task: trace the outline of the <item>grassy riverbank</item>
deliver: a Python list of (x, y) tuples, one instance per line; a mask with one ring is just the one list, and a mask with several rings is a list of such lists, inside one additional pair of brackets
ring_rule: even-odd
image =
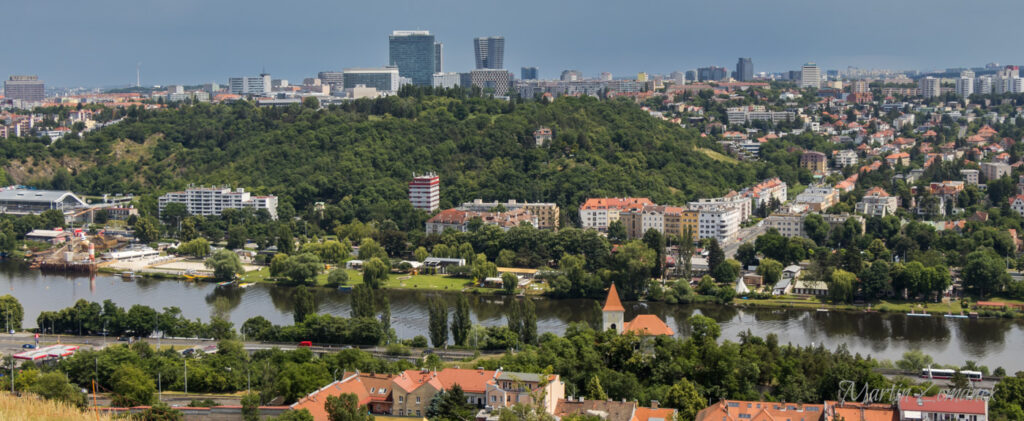
[[(781, 308), (792, 308), (809, 310), (820, 309), (855, 311), (871, 311), (897, 313), (925, 313), (935, 315), (965, 315), (972, 311), (976, 311), (983, 315), (993, 316), (988, 311), (962, 307), (961, 300), (953, 300), (939, 303), (898, 300), (880, 300), (862, 304), (832, 304), (813, 297), (782, 296), (768, 299), (744, 299), (738, 298), (733, 301), (734, 305), (746, 307)], [(992, 298), (998, 301), (1017, 305), (1017, 301)], [(1017, 312), (1011, 312), (1009, 317), (1019, 317), (1024, 316)], [(999, 317), (1008, 317), (1000, 312)]]
[[(394, 289), (471, 292), (481, 294), (502, 294), (503, 290), (494, 288), (485, 288), (477, 286), (469, 279), (453, 277), (442, 275), (418, 274), (419, 275), (390, 273), (387, 280), (382, 284), (383, 288)], [(269, 272), (269, 268), (264, 267), (256, 271), (251, 271), (242, 276), (242, 282), (263, 283), (275, 283)], [(348, 286), (353, 286), (364, 283), (361, 272), (349, 269), (333, 269), (337, 270), (344, 270), (348, 276)], [(314, 286), (327, 286), (327, 280), (328, 274), (325, 272), (315, 277)], [(547, 288), (528, 289), (527, 294), (532, 295), (541, 295)]]

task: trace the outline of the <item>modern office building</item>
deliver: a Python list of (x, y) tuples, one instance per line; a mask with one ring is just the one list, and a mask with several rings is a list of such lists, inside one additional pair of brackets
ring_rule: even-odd
[(927, 98), (934, 98), (940, 96), (940, 79), (930, 76), (919, 79), (919, 92), (922, 97)]
[(0, 189), (0, 213), (24, 215), (25, 214), (39, 214), (47, 210), (55, 210), (68, 211), (88, 207), (84, 201), (70, 191), (32, 190), (12, 186)]
[(235, 77), (229, 78), (228, 84), (230, 93), (238, 95), (262, 95), (272, 92), (272, 80), (269, 74), (264, 73), (256, 77)]
[(753, 64), (751, 58), (742, 58), (742, 57), (738, 59), (736, 67), (736, 80), (741, 81), (749, 81), (753, 80)]
[(439, 50), (434, 36), (428, 31), (418, 31), (393, 31), (389, 38), (389, 66), (397, 66), (399, 75), (410, 79), (414, 85), (427, 86), (432, 85), (432, 75), (437, 72), (437, 57)]
[(800, 88), (810, 88), (812, 87), (817, 89), (821, 87), (821, 72), (819, 67), (815, 63), (811, 62), (803, 65), (801, 69), (800, 78)]
[(865, 80), (859, 79), (851, 82), (851, 93), (859, 94), (870, 93), (869, 83)]
[(561, 72), (560, 79), (562, 81), (579, 81), (583, 80), (583, 76), (581, 71), (577, 70), (565, 70)]
[(45, 89), (44, 82), (38, 79), (38, 76), (32, 75), (12, 75), (4, 84), (4, 94), (6, 99), (36, 102), (41, 102), (45, 97)]
[(537, 67), (521, 67), (521, 80), (535, 80), (539, 79), (539, 72)]
[(698, 80), (703, 81), (718, 81), (723, 80), (727, 78), (728, 74), (727, 70), (724, 67), (710, 66), (708, 67), (698, 68), (697, 72), (697, 76)]
[(974, 92), (980, 94), (985, 95), (993, 93), (993, 78), (989, 76), (980, 76), (975, 81), (974, 88)]
[(697, 71), (695, 70), (687, 70), (685, 73), (686, 80), (689, 81), (697, 81)]
[(331, 92), (341, 92), (344, 88), (344, 72), (334, 71), (323, 71), (318, 73), (317, 78), (321, 80), (321, 84), (329, 85), (331, 89)]
[(497, 96), (503, 96), (508, 94), (512, 79), (511, 73), (503, 69), (475, 69), (468, 73), (468, 84), (463, 81), (463, 86), (469, 85), (478, 87), (486, 91), (493, 90), (493, 94)]
[(419, 175), (413, 174), (413, 179), (409, 183), (409, 199), (413, 207), (416, 209), (432, 212), (439, 208), (439, 176), (435, 173), (431, 172)]
[(400, 86), (400, 69), (396, 67), (390, 66), (379, 68), (356, 68), (344, 69), (343, 74), (343, 85), (345, 89), (354, 88), (358, 85), (375, 88), (379, 91), (384, 92), (396, 92)]
[(191, 215), (201, 215), (205, 216), (220, 215), (224, 209), (238, 209), (251, 208), (256, 210), (266, 209), (272, 219), (277, 219), (277, 213), (276, 209), (278, 200), (276, 196), (253, 196), (242, 188), (234, 190), (228, 187), (201, 187), (189, 186), (186, 190), (168, 193), (160, 197), (158, 201), (159, 211), (162, 215), (168, 203), (181, 203), (185, 205), (187, 212)]
[(443, 43), (435, 42), (434, 49), (435, 60), (435, 64), (434, 73), (440, 73), (444, 71), (443, 60)]
[(474, 38), (474, 49), (476, 69), (503, 69), (503, 60), (505, 40), (503, 36), (493, 36), (491, 37), (482, 37)]
[(456, 72), (441, 72), (433, 74), (432, 86), (436, 88), (453, 88), (461, 85), (461, 74)]

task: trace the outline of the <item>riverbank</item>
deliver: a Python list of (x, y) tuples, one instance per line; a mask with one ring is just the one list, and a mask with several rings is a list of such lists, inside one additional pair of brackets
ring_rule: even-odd
[[(952, 300), (941, 303), (894, 300), (879, 300), (863, 304), (835, 304), (826, 302), (814, 297), (783, 296), (778, 298), (762, 299), (751, 299), (735, 298), (731, 304), (739, 307), (801, 309), (810, 311), (815, 310), (916, 314), (925, 314), (943, 317), (947, 315), (968, 317), (973, 311), (979, 317), (1024, 318), (1024, 312), (1009, 310), (980, 309), (973, 307), (963, 307), (961, 300)], [(1020, 301), (994, 297), (990, 301), (1005, 303), (1009, 305), (1021, 305)]]
[[(470, 279), (454, 277), (445, 275), (388, 273), (388, 278), (380, 286), (385, 289), (466, 292), (484, 295), (505, 295), (503, 290), (499, 288), (487, 288), (478, 286)], [(254, 283), (281, 284), (271, 277), (269, 268), (263, 267), (258, 270), (245, 273), (241, 278), (241, 282)], [(348, 281), (344, 286), (353, 287), (363, 283), (362, 273), (356, 270), (339, 268), (334, 270), (344, 270), (348, 276)], [(545, 285), (531, 283), (524, 291), (520, 289), (516, 292), (534, 296), (543, 295), (547, 290)], [(315, 286), (328, 287), (328, 272), (317, 275), (311, 285)]]

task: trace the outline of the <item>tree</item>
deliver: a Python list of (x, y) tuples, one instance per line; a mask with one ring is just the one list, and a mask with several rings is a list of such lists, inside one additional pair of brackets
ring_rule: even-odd
[(421, 246), (419, 246), (413, 253), (414, 259), (419, 262), (423, 262), (429, 255), (425, 247)]
[(662, 267), (664, 264), (665, 259), (664, 255), (666, 246), (664, 236), (658, 230), (651, 228), (646, 231), (642, 240), (647, 247), (655, 252), (655, 263), (650, 274), (652, 278), (660, 278), (662, 275)]
[(314, 279), (322, 271), (324, 267), (318, 256), (312, 253), (302, 253), (298, 255), (289, 257), (283, 275), (289, 278), (293, 283), (302, 284)]
[(245, 245), (248, 238), (248, 232), (245, 226), (238, 224), (240, 225), (235, 225), (229, 228), (227, 232), (227, 243), (226, 248), (231, 250), (242, 249)]
[(487, 278), (497, 276), (497, 267), (494, 263), (487, 261), (486, 255), (482, 254), (477, 255), (472, 266), (472, 275), (476, 282), (481, 282)]
[(847, 303), (852, 301), (854, 285), (856, 281), (856, 275), (843, 269), (835, 269), (832, 273), (829, 285), (829, 296), (832, 301), (838, 303)]
[(177, 250), (179, 254), (188, 255), (201, 258), (210, 254), (210, 246), (208, 241), (204, 238), (200, 237), (180, 245)]
[(744, 267), (746, 267), (758, 265), (754, 244), (749, 242), (745, 242), (738, 247), (735, 257)]
[(38, 375), (28, 389), (28, 391), (34, 393), (47, 399), (63, 402), (81, 408), (86, 406), (86, 396), (82, 393), (80, 388), (70, 382), (66, 375), (59, 372), (54, 371)]
[(613, 264), (615, 275), (618, 280), (617, 284), (628, 299), (633, 299), (643, 295), (646, 290), (648, 280), (656, 263), (656, 253), (639, 240), (634, 240), (620, 246), (613, 256)]
[(241, 399), (241, 403), (242, 409), (241, 409), (243, 421), (259, 421), (260, 417), (260, 411), (259, 407), (260, 403), (260, 397), (258, 392), (251, 392), (243, 395)]
[(369, 413), (369, 411), (365, 405), (359, 406), (358, 399), (355, 394), (346, 393), (338, 396), (330, 396), (326, 399), (325, 406), (325, 411), (327, 412), (329, 421), (374, 421), (375, 417)]
[(619, 220), (615, 220), (608, 224), (607, 233), (608, 240), (616, 244), (620, 244), (628, 240), (627, 233), (623, 223)]
[(965, 287), (970, 290), (976, 291), (979, 295), (983, 297), (999, 290), (1007, 283), (1008, 274), (1006, 272), (1006, 265), (1003, 259), (990, 250), (978, 250), (967, 255), (967, 262), (963, 269), (962, 274)]
[(123, 364), (113, 372), (110, 377), (110, 388), (112, 392), (111, 403), (114, 406), (128, 407), (132, 406), (149, 405), (153, 404), (155, 400), (156, 387), (152, 378), (146, 372), (133, 365), (127, 364)]
[(518, 284), (518, 280), (517, 276), (511, 273), (507, 272), (501, 275), (503, 289), (506, 295), (513, 295)]
[(472, 419), (475, 412), (474, 408), (467, 403), (467, 399), (460, 385), (455, 384), (448, 390), (443, 390), (433, 396), (427, 410), (425, 416), (432, 420), (468, 421)]
[(328, 285), (334, 286), (347, 285), (349, 281), (348, 274), (346, 270), (342, 268), (338, 268), (333, 270), (329, 272), (327, 279)]
[(954, 389), (961, 390), (961, 391), (968, 390), (972, 388), (969, 378), (959, 370), (956, 370), (950, 380), (950, 383)]
[(692, 339), (698, 344), (706, 344), (713, 343), (719, 336), (721, 332), (720, 326), (715, 321), (709, 317), (697, 314), (690, 317), (688, 320), (691, 330)]
[(189, 216), (186, 205), (184, 203), (176, 202), (171, 202), (166, 204), (163, 210), (160, 214), (161, 219), (170, 224), (176, 224), (182, 221), (185, 217)]
[(4, 327), (8, 330), (20, 330), (22, 326), (22, 322), (24, 317), (24, 310), (21, 304), (14, 296), (8, 294), (0, 297), (0, 326)]
[(503, 249), (499, 251), (497, 259), (495, 260), (495, 264), (499, 267), (515, 267), (515, 259), (516, 255), (514, 251), (507, 249)]
[(228, 280), (234, 279), (236, 273), (242, 273), (244, 270), (240, 259), (237, 254), (230, 250), (223, 249), (216, 252), (204, 261), (204, 265), (209, 268), (213, 269), (215, 279)]
[(375, 313), (374, 305), (375, 301), (374, 296), (374, 290), (365, 283), (357, 285), (353, 288), (350, 301), (352, 318), (370, 318), (374, 317)]
[(804, 230), (807, 236), (818, 245), (824, 245), (828, 237), (830, 228), (829, 224), (824, 219), (820, 214), (812, 213), (805, 217), (804, 222)]
[(446, 345), (448, 338), (447, 318), (448, 314), (447, 308), (442, 300), (437, 297), (431, 297), (428, 301), (429, 334), (432, 345), (436, 348), (442, 347)]
[(182, 421), (184, 418), (182, 412), (169, 406), (168, 404), (161, 402), (157, 402), (138, 414), (138, 419), (148, 421)]
[(707, 247), (708, 255), (707, 261), (709, 270), (713, 272), (719, 265), (725, 261), (725, 255), (716, 238), (711, 238)]
[(757, 271), (757, 273), (763, 277), (764, 284), (767, 286), (773, 286), (780, 280), (783, 268), (782, 263), (770, 258), (765, 258), (760, 261)]
[(376, 241), (371, 238), (363, 238), (360, 243), (358, 258), (365, 261), (375, 258), (381, 259), (383, 261), (389, 260), (389, 256), (382, 246)]
[(601, 385), (600, 380), (595, 373), (588, 381), (586, 385), (586, 396), (588, 399), (600, 401), (607, 400), (608, 396), (603, 389)]
[(517, 334), (520, 342), (527, 344), (535, 344), (537, 339), (536, 311), (534, 303), (527, 298), (526, 300), (514, 300), (507, 316), (508, 328), (513, 332)]
[(904, 353), (902, 358), (895, 363), (897, 367), (903, 370), (915, 372), (919, 372), (923, 369), (928, 367), (934, 364), (933, 358), (919, 350), (912, 350)]
[(308, 316), (317, 312), (315, 298), (311, 292), (303, 285), (300, 285), (294, 289), (292, 294), (293, 308), (293, 320), (296, 325), (301, 324)]
[(150, 215), (139, 219), (135, 224), (134, 227), (135, 234), (139, 241), (143, 243), (150, 243), (159, 239), (161, 231), (160, 226), (160, 222)]
[(306, 409), (295, 410), (293, 409), (289, 409), (284, 412), (279, 416), (273, 419), (273, 421), (314, 421), (312, 414)]
[(739, 262), (733, 259), (726, 259), (723, 263), (718, 265), (712, 272), (712, 274), (716, 281), (720, 283), (726, 283), (730, 284), (734, 283), (739, 276), (741, 270)]
[(998, 416), (1005, 417), (1001, 419), (1018, 420), (1024, 419), (1024, 373), (1018, 372), (1016, 376), (1005, 377), (998, 383), (995, 386), (991, 401), (991, 412), (994, 416), (990, 419), (999, 419)]
[(320, 103), (318, 98), (314, 96), (307, 96), (302, 99), (302, 103), (303, 107), (311, 109), (316, 110), (320, 108)]
[(62, 211), (57, 209), (53, 209), (42, 212), (40, 215), (41, 225), (48, 229), (56, 228), (65, 226), (65, 219), (64, 215)]
[(374, 289), (379, 289), (382, 285), (383, 282), (387, 280), (390, 269), (388, 265), (378, 257), (374, 257), (363, 264), (363, 282)]
[(672, 385), (666, 393), (663, 405), (670, 408), (675, 408), (678, 412), (677, 416), (679, 420), (691, 420), (695, 419), (698, 412), (704, 409), (707, 405), (707, 400), (699, 392), (694, 384), (690, 381), (686, 379), (681, 379)]
[(468, 298), (463, 294), (459, 294), (456, 304), (455, 312), (452, 317), (451, 330), (452, 336), (456, 345), (465, 346), (467, 342), (472, 324), (470, 314)]

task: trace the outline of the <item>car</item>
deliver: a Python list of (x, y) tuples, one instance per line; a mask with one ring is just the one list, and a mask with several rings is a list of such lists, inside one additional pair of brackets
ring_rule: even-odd
[(189, 348), (184, 350), (180, 353), (184, 356), (189, 356), (193, 354), (196, 350), (193, 348)]
[(118, 337), (117, 341), (129, 341), (129, 338), (127, 337)]
[(297, 345), (300, 347), (312, 347), (312, 342), (310, 341), (302, 341)]
[(27, 344), (23, 344), (22, 347), (24, 349), (35, 349), (36, 347), (36, 345), (29, 343), (25, 343)]

